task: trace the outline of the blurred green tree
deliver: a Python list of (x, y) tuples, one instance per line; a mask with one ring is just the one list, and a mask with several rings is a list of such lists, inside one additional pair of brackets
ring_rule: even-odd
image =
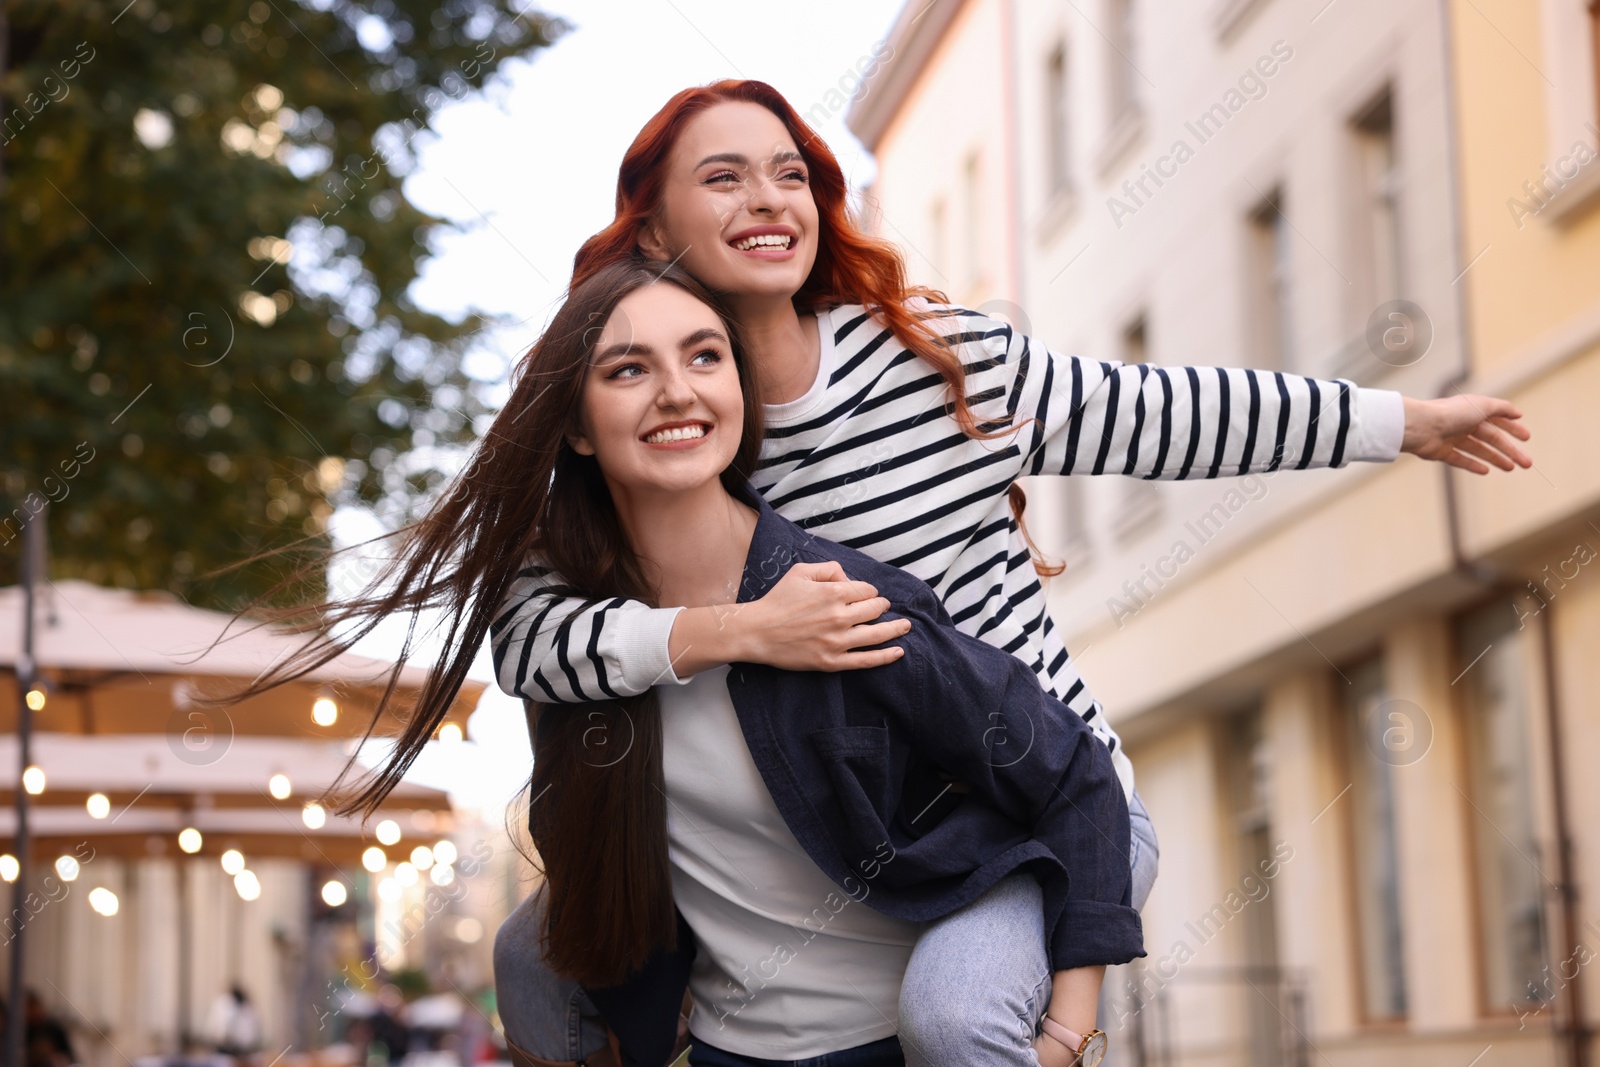
[(464, 441), (480, 408), (461, 359), (482, 321), (451, 322), (415, 307), (406, 294), (442, 221), (407, 202), (400, 181), (415, 164), (415, 139), (441, 107), (476, 94), (504, 63), (551, 45), (565, 25), (507, 0), (0, 0), (0, 448), (0, 585), (16, 582), (22, 528), (48, 499), (51, 574), (128, 587), (170, 589), (192, 602), (232, 609), (281, 579), (282, 566), (245, 568), (203, 581), (208, 571), (290, 543), (321, 548), (332, 501), (406, 498), (440, 476), (395, 462), (411, 449)]

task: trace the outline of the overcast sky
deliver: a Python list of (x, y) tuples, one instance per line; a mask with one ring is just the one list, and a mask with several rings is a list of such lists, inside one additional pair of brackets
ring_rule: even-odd
[[(538, 335), (566, 284), (573, 255), (582, 241), (612, 220), (616, 167), (638, 129), (679, 89), (729, 76), (769, 81), (804, 115), (826, 100), (830, 90), (851, 88), (854, 67), (888, 31), (902, 0), (814, 0), (804, 5), (769, 5), (732, 0), (562, 0), (539, 7), (570, 22), (570, 32), (531, 60), (509, 63), (487, 98), (452, 105), (434, 120), (437, 138), (417, 138), (419, 167), (405, 182), (406, 196), (420, 208), (463, 225), (467, 232), (443, 234), (412, 293), (419, 305), (456, 320), (474, 311), (510, 315), (521, 325), (485, 338), (492, 352), (509, 363)], [(473, 673), (491, 684), (468, 726), (469, 744), (443, 748), (435, 743), (407, 777), (451, 790), (459, 803), (486, 809), (491, 819), (525, 781), (531, 767), (521, 706), (497, 691), (486, 653)], [(873, 163), (846, 129), (842, 110), (817, 126), (855, 186), (871, 180)], [(392, 658), (400, 647), (392, 630), (358, 646), (359, 651)], [(359, 516), (341, 513), (334, 529), (342, 542), (371, 531)]]

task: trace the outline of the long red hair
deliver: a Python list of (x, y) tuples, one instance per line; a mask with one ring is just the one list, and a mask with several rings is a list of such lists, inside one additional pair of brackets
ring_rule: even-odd
[[(783, 122), (807, 165), (810, 186), (820, 220), (817, 257), (809, 276), (793, 299), (798, 311), (813, 312), (837, 304), (860, 304), (870, 309), (902, 345), (940, 374), (951, 396), (946, 408), (967, 436), (987, 439), (1017, 429), (1007, 423), (977, 423), (965, 392), (965, 370), (959, 355), (906, 302), (919, 296), (938, 303), (948, 302), (944, 294), (928, 287), (908, 284), (903, 257), (891, 243), (868, 235), (858, 226), (848, 200), (848, 184), (833, 152), (778, 91), (762, 81), (727, 79), (677, 92), (643, 127), (626, 152), (619, 169), (614, 221), (583, 244), (575, 257), (572, 284), (574, 289), (605, 267), (638, 255), (640, 231), (658, 209), (671, 154), (684, 128), (696, 116), (723, 102), (748, 102), (764, 107)], [(1041, 560), (1022, 522), (1025, 499), (1022, 489), (1013, 483), (1008, 493), (1011, 507), (1041, 573), (1049, 576), (1062, 570)]]
[(810, 186), (820, 218), (816, 263), (793, 300), (798, 310), (809, 313), (836, 304), (860, 304), (870, 308), (904, 346), (937, 370), (951, 391), (955, 415), (965, 431), (981, 435), (966, 400), (964, 371), (959, 358), (906, 304), (916, 295), (944, 303), (944, 295), (928, 287), (908, 285), (902, 257), (892, 244), (864, 233), (853, 218), (845, 176), (831, 150), (776, 89), (761, 81), (729, 79), (679, 91), (645, 125), (628, 148), (619, 170), (614, 221), (583, 244), (574, 259), (573, 287), (608, 265), (638, 255), (640, 229), (653, 217), (659, 205), (671, 154), (682, 132), (694, 117), (723, 102), (745, 102), (760, 105), (781, 119), (808, 166)]

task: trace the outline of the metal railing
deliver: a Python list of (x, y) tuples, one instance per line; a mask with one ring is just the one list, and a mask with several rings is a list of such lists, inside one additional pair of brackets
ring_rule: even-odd
[(1307, 981), (1304, 972), (1277, 967), (1178, 967), (1166, 978), (1155, 967), (1141, 960), (1133, 965), (1113, 969), (1107, 976), (1101, 1025), (1111, 1039), (1105, 1067), (1310, 1067), (1312, 1055)]

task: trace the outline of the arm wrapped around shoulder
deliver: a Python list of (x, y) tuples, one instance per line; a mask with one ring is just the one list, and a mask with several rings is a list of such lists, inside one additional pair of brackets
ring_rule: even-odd
[(1094, 735), (1086, 721), (1042, 689), (1034, 672), (1015, 656), (958, 631), (931, 590), (903, 606), (914, 624), (903, 642), (912, 679), (921, 692), (907, 706), (916, 709), (908, 723), (920, 751), (971, 786), (972, 793), (1032, 830), (1034, 838), (1054, 861), (1029, 864), (1042, 884), (1048, 946), (1053, 970), (1122, 963), (1145, 954), (1140, 917), (1131, 905), (1130, 834), (1127, 804), (1108, 749)]

